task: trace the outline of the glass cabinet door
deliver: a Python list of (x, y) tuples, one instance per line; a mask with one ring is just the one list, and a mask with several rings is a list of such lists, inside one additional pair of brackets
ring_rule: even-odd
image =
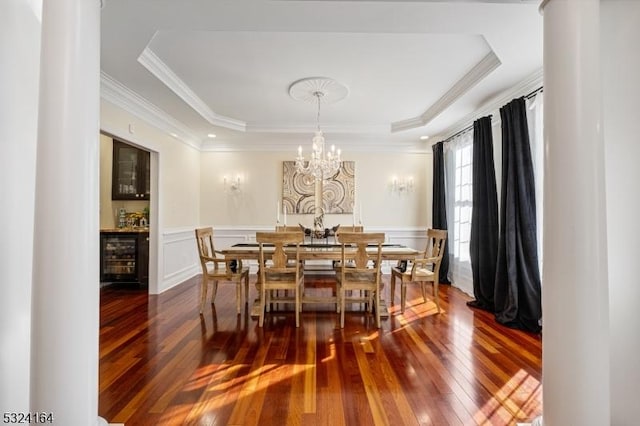
[(112, 192), (112, 199), (117, 200), (148, 200), (150, 191), (150, 160), (150, 153), (114, 139), (113, 144)]

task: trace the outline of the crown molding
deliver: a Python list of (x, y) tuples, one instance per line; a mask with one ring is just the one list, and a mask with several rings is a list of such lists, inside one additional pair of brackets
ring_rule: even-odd
[(391, 128), (392, 132), (396, 132), (424, 126), (427, 124), (478, 83), (499, 66), (501, 62), (494, 52), (492, 50), (482, 59), (468, 72), (459, 80), (441, 97), (422, 114), (420, 116), (392, 123)]
[[(390, 133), (390, 126), (386, 124), (356, 125), (340, 125), (322, 124), (321, 129), (324, 133), (369, 134), (384, 135)], [(246, 131), (249, 132), (276, 133), (292, 133), (311, 134), (316, 128), (318, 124), (299, 125), (273, 124), (257, 123), (255, 124), (248, 124)]]
[(207, 121), (213, 125), (240, 131), (246, 131), (246, 122), (215, 113), (203, 100), (196, 95), (186, 83), (182, 80), (147, 46), (138, 58), (138, 62), (142, 65), (157, 78)]
[[(431, 145), (422, 141), (410, 142), (391, 144), (383, 138), (375, 141), (367, 141), (366, 143), (348, 142), (341, 140), (333, 141), (345, 152), (387, 152), (400, 153), (423, 154), (431, 154), (432, 150)], [(243, 142), (239, 143), (235, 142), (231, 143), (223, 141), (203, 141), (201, 152), (291, 152), (291, 162), (295, 159), (297, 145), (285, 142), (274, 142), (270, 140), (268, 144), (257, 142)]]
[(160, 109), (107, 74), (101, 70), (101, 98), (123, 109), (129, 113), (140, 118), (151, 125), (168, 134), (173, 134), (177, 135), (177, 140), (189, 146), (199, 150), (201, 149), (201, 143), (199, 139), (188, 127)]
[(440, 137), (436, 141), (445, 140), (473, 124), (476, 119), (488, 115), (493, 115), (492, 122), (500, 123), (500, 118), (499, 109), (511, 100), (525, 95), (543, 86), (543, 69), (541, 68), (532, 73), (515, 85), (499, 94), (490, 100), (481, 107), (440, 133)]

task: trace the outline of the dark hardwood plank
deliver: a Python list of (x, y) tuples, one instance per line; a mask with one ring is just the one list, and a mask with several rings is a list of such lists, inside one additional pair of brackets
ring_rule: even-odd
[[(431, 300), (424, 304), (417, 285), (408, 289), (406, 312), (401, 314), (398, 305), (388, 306), (390, 315), (377, 330), (373, 317), (358, 304), (348, 306), (344, 329), (339, 329), (339, 317), (332, 304), (305, 306), (297, 329), (293, 312), (280, 306), (266, 316), (263, 329), (250, 316), (246, 304), (241, 315), (236, 315), (234, 286), (220, 283), (216, 301), (200, 317), (198, 308), (200, 277), (195, 277), (158, 296), (149, 296), (144, 288), (121, 285), (101, 289), (99, 414), (111, 422), (121, 422), (130, 425), (332, 425), (509, 425), (533, 419), (542, 412), (541, 369), (541, 337), (497, 325), (491, 314), (466, 307), (467, 296), (452, 287), (440, 286), (441, 315)], [(306, 277), (310, 291), (325, 294), (330, 291), (332, 280), (326, 276)], [(254, 285), (250, 286), (251, 300), (258, 296)], [(387, 276), (384, 292), (390, 291)]]

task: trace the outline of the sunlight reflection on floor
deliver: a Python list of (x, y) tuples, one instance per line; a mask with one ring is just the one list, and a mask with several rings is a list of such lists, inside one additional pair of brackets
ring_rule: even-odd
[(499, 389), (493, 392), (493, 397), (487, 401), (478, 414), (483, 413), (482, 418), (486, 414), (490, 418), (480, 424), (494, 425), (499, 418), (505, 424), (512, 424), (517, 420), (527, 420), (527, 413), (521, 409), (529, 400), (541, 398), (541, 382), (532, 377), (525, 371), (521, 369), (506, 383)]

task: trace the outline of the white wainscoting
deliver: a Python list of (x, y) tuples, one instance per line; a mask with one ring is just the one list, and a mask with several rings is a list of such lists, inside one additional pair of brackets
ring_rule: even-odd
[(160, 293), (169, 289), (200, 273), (200, 267), (195, 239), (194, 228), (181, 228), (177, 229), (168, 229), (163, 232), (161, 236), (162, 240), (161, 260), (162, 280), (158, 287)]

